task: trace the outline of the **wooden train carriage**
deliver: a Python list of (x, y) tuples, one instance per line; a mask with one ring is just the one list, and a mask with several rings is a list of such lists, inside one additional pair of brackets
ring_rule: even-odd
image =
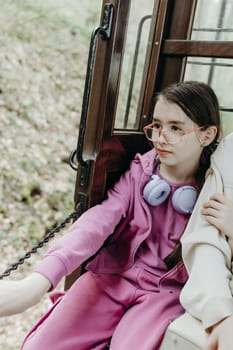
[[(233, 82), (233, 31), (232, 27), (233, 0), (142, 0), (103, 0), (100, 26), (94, 30), (91, 39), (89, 56), (77, 148), (71, 156), (71, 164), (77, 171), (75, 194), (75, 205), (81, 201), (83, 210), (103, 200), (106, 190), (126, 168), (136, 152), (143, 152), (149, 148), (142, 131), (143, 127), (151, 121), (151, 104), (153, 95), (171, 83), (186, 80), (198, 80), (205, 81), (213, 87), (219, 97), (224, 123), (224, 132), (227, 133), (233, 130), (233, 118), (230, 92)], [(199, 322), (188, 315), (184, 315), (169, 326), (161, 349), (199, 349), (205, 338), (205, 334)], [(70, 286), (80, 273), (79, 269), (66, 279), (66, 289)]]

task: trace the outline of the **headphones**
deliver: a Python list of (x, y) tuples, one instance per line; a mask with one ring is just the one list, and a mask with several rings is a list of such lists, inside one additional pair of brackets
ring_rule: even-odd
[[(152, 175), (151, 179), (145, 186), (143, 192), (143, 197), (149, 204), (153, 206), (157, 206), (163, 203), (168, 197), (171, 191), (171, 186), (165, 181), (167, 180), (162, 179), (157, 175)], [(172, 204), (174, 209), (178, 212), (183, 214), (187, 214), (191, 213), (195, 204), (197, 196), (197, 191), (194, 187), (189, 185), (185, 185), (175, 190), (172, 196)]]

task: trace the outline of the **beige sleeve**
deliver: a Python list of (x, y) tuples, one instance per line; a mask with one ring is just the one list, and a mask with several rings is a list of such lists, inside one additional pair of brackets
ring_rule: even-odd
[[(212, 163), (215, 171), (210, 174), (207, 179), (200, 194), (189, 222), (181, 239), (183, 259), (189, 275), (189, 278), (181, 293), (180, 300), (184, 308), (195, 317), (201, 319), (205, 330), (224, 318), (233, 314), (233, 299), (230, 285), (232, 280), (231, 265), (231, 250), (225, 238), (216, 228), (211, 225), (201, 216), (200, 211), (204, 202), (206, 202), (211, 195), (216, 192), (222, 192), (223, 180), (216, 166), (220, 167), (221, 171), (225, 169), (223, 166), (227, 160), (222, 158), (222, 143)], [(230, 184), (227, 183), (226, 190), (227, 192)]]

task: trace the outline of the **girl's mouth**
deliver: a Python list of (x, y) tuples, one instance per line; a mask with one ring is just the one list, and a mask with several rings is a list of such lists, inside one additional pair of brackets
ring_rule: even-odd
[(159, 156), (166, 156), (171, 154), (172, 152), (165, 150), (157, 149), (157, 152)]

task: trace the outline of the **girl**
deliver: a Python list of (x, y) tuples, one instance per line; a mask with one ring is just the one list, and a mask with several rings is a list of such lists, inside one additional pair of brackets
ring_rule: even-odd
[(77, 350), (104, 349), (110, 341), (110, 350), (127, 350), (131, 349), (150, 350), (159, 349), (162, 337), (169, 323), (183, 312), (179, 299), (180, 290), (188, 278), (182, 260), (172, 266), (165, 263), (179, 240), (191, 213), (198, 192), (204, 180), (204, 175), (210, 163), (210, 155), (216, 147), (219, 136), (220, 124), (219, 106), (215, 93), (208, 85), (198, 82), (184, 82), (170, 86), (158, 95), (154, 110), (154, 122), (144, 129), (147, 138), (153, 142), (154, 148), (143, 155), (136, 155), (129, 169), (109, 192), (106, 200), (85, 212), (72, 226), (66, 235), (58, 240), (48, 252), (32, 274), (19, 281), (2, 281), (0, 285), (0, 315), (8, 315), (22, 311), (36, 303), (45, 292), (54, 288), (62, 277), (69, 274), (82, 263), (94, 255), (87, 267), (87, 271), (73, 285), (69, 290), (34, 327), (26, 337), (21, 349), (26, 350), (48, 349), (53, 350)]

